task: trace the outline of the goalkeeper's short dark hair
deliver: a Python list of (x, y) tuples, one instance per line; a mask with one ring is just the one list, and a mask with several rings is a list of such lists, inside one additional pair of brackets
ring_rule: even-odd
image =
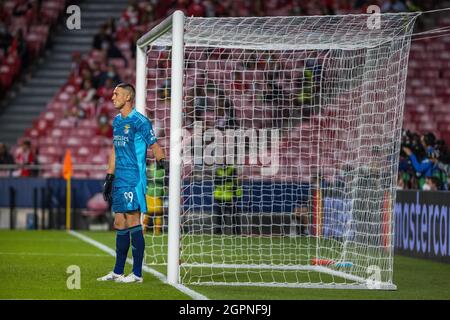
[(128, 83), (121, 83), (116, 86), (118, 88), (122, 88), (130, 92), (131, 94), (132, 100), (134, 99), (135, 95), (135, 89), (133, 85)]

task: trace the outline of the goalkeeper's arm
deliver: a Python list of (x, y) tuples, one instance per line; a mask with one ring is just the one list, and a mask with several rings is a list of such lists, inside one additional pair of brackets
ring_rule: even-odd
[(114, 175), (115, 171), (115, 152), (114, 147), (113, 145), (110, 155), (108, 167), (107, 174), (111, 174)]
[(105, 201), (111, 201), (112, 197), (112, 186), (114, 178), (115, 166), (115, 154), (114, 147), (113, 145), (110, 155), (108, 168), (107, 173), (103, 187), (103, 197)]

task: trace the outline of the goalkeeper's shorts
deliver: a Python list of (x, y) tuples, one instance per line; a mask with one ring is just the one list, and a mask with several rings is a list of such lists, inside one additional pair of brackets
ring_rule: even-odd
[(112, 194), (112, 211), (115, 213), (125, 213), (129, 212), (138, 211), (141, 209), (140, 202), (140, 198), (136, 189), (133, 185), (128, 187), (113, 187)]

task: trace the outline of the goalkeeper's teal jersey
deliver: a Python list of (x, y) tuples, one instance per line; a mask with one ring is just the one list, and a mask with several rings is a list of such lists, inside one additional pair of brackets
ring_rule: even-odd
[[(113, 119), (113, 141), (115, 153), (115, 177), (113, 187), (117, 190), (131, 189), (127, 192), (133, 191), (137, 197), (141, 212), (146, 212), (146, 203), (145, 199), (146, 189), (146, 161), (147, 147), (154, 144), (157, 140), (154, 133), (150, 120), (145, 116), (133, 109), (124, 119), (120, 113)], [(125, 208), (116, 208), (115, 212), (120, 212), (125, 210)]]

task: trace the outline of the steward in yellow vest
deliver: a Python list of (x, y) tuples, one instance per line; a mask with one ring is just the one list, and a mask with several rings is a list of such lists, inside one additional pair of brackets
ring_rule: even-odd
[(165, 179), (167, 177), (165, 168), (165, 164), (155, 165), (157, 164), (153, 163), (149, 166), (147, 173), (147, 190), (146, 194), (147, 214), (144, 215), (143, 220), (143, 229), (145, 233), (149, 226), (153, 225), (153, 233), (157, 235), (161, 234), (162, 228), (162, 222), (164, 210), (163, 205), (163, 198), (166, 194)]
[[(214, 231), (215, 234), (228, 234), (226, 233), (236, 234), (240, 234), (240, 229), (237, 217), (236, 206), (237, 200), (242, 197), (242, 188), (239, 181), (236, 169), (234, 166), (228, 165), (217, 167), (214, 173), (214, 217), (213, 215)], [(226, 232), (228, 228), (230, 231)]]

